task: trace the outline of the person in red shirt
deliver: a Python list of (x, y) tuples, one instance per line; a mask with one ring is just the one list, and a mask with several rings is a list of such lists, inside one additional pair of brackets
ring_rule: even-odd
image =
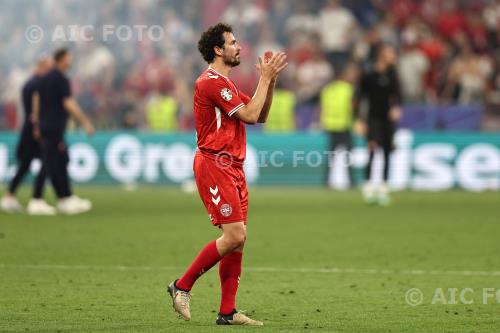
[(271, 105), (275, 83), (278, 75), (286, 66), (286, 56), (282, 51), (274, 55), (269, 51), (259, 59), (258, 69), (260, 77), (256, 90), (252, 98), (240, 91), (229, 77), (230, 70), (240, 63), (240, 46), (233, 35), (231, 26), (219, 22), (204, 32), (198, 43), (198, 49), (209, 66), (195, 82), (194, 95), (194, 114), (198, 149), (195, 155), (193, 170), (199, 194), (213, 225), (222, 229), (222, 237), (207, 243), (182, 276), (168, 285), (168, 292), (172, 298), (174, 310), (185, 320), (191, 320), (190, 306), (191, 290), (196, 280), (203, 274), (219, 262), (219, 273), (221, 284), (221, 303), (216, 325), (264, 325), (259, 321), (253, 320), (236, 310), (235, 300), (241, 272), (242, 253), (246, 238), (246, 229), (248, 202), (248, 194), (243, 168), (246, 152), (245, 124), (265, 123)]

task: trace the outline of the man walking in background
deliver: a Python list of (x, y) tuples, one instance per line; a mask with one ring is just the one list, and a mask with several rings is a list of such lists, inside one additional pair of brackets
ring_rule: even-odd
[[(323, 129), (327, 134), (329, 138), (329, 153), (340, 154), (346, 155), (344, 160), (347, 166), (349, 186), (354, 186), (352, 168), (349, 157), (352, 147), (352, 135), (351, 131), (352, 127), (354, 97), (355, 93), (355, 85), (359, 77), (359, 68), (353, 63), (347, 66), (340, 75), (339, 79), (332, 82), (323, 88), (320, 95), (321, 114), (320, 119), (321, 125)], [(329, 186), (330, 167), (327, 167), (325, 178), (326, 185)]]
[(40, 104), (39, 118), (35, 112), (34, 119), (35, 123), (40, 129), (42, 140), (42, 167), (46, 169), (55, 190), (58, 200), (57, 208), (60, 213), (67, 214), (76, 214), (85, 212), (91, 209), (91, 202), (73, 195), (70, 184), (69, 176), (67, 168), (69, 160), (67, 145), (64, 138), (67, 122), (69, 114), (78, 121), (88, 135), (92, 135), (94, 131), (93, 125), (83, 113), (71, 92), (70, 82), (65, 73), (71, 66), (71, 56), (67, 49), (59, 49), (54, 54), (55, 67), (41, 78), (37, 88)]
[[(52, 66), (52, 60), (48, 57), (41, 57), (38, 61), (33, 75), (22, 88), (21, 97), (24, 110), (24, 122), (16, 152), (18, 163), (17, 171), (10, 183), (8, 191), (0, 202), (0, 208), (4, 211), (10, 213), (22, 212), (22, 207), (15, 195), (18, 188), (22, 180), (29, 170), (33, 159), (41, 158), (40, 147), (40, 133), (35, 133), (33, 123), (33, 109), (38, 106), (38, 96), (35, 94), (40, 78), (50, 70)], [(42, 199), (44, 186), (46, 177), (46, 169), (41, 167), (35, 180), (34, 184), (33, 195), (27, 206), (27, 212), (31, 215), (54, 215), (56, 212), (55, 208), (49, 205)]]
[[(381, 45), (376, 54), (376, 58), (372, 70), (367, 73), (362, 77), (360, 89), (360, 100), (365, 99), (368, 105), (368, 114), (366, 115), (367, 125), (367, 139), (369, 154), (368, 164), (366, 170), (366, 182), (362, 189), (364, 198), (367, 203), (373, 203), (377, 202), (381, 205), (390, 205), (389, 191), (387, 183), (389, 174), (390, 162), (390, 155), (393, 148), (393, 139), (396, 122), (401, 118), (401, 110), (400, 106), (401, 100), (400, 87), (395, 69), (396, 59), (397, 57), (395, 48), (389, 45)], [(375, 188), (372, 183), (372, 166), (374, 155), (379, 148), (382, 149), (384, 158), (383, 181), (379, 187)]]

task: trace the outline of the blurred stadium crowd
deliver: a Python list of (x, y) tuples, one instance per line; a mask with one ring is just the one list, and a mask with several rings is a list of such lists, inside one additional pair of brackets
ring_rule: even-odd
[[(349, 1), (329, 0), (290, 1), (286, 0), (202, 0), (164, 1), (160, 0), (56, 1), (2, 0), (0, 4), (0, 20), (2, 24), (0, 43), (0, 120), (0, 129), (14, 129), (20, 125), (19, 90), (29, 75), (36, 59), (42, 53), (51, 53), (56, 46), (70, 46), (75, 60), (71, 75), (74, 92), (83, 108), (100, 129), (145, 129), (161, 131), (193, 130), (192, 91), (194, 79), (207, 67), (197, 50), (197, 42), (203, 28), (220, 20), (232, 24), (237, 38), (243, 46), (241, 65), (233, 71), (232, 79), (248, 94), (252, 95), (259, 76), (253, 65), (264, 50), (287, 50), (290, 66), (280, 79), (279, 88), (289, 94), (281, 106), (291, 110), (292, 124), (283, 130), (301, 129), (308, 130), (319, 128), (319, 95), (326, 84), (335, 79), (349, 61), (355, 61), (364, 71), (370, 68), (374, 47), (384, 42), (395, 45), (399, 52), (398, 71), (405, 104), (448, 105), (481, 105), (483, 129), (500, 129), (500, 0), (353, 0)], [(161, 25), (166, 33), (159, 42), (147, 38), (124, 41), (114, 38), (104, 41), (101, 34), (95, 32), (90, 41), (53, 42), (47, 37), (37, 44), (26, 41), (25, 31), (30, 24), (42, 27), (46, 37), (58, 26)]]

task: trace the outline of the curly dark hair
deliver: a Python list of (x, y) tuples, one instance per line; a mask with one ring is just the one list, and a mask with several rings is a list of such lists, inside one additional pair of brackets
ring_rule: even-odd
[(198, 43), (198, 49), (206, 62), (210, 64), (214, 61), (216, 55), (213, 47), (218, 47), (223, 48), (225, 41), (223, 33), (227, 32), (231, 33), (234, 31), (230, 25), (223, 23), (219, 23), (210, 27), (202, 34)]

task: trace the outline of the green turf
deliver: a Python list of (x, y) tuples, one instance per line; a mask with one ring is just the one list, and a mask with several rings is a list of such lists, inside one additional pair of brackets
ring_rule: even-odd
[[(218, 230), (212, 227), (197, 195), (183, 193), (171, 188), (142, 188), (134, 192), (125, 192), (115, 188), (82, 187), (78, 193), (93, 200), (95, 209), (89, 214), (73, 217), (35, 218), (24, 215), (11, 216), (0, 213), (0, 332), (214, 332), (244, 330), (257, 330), (261, 332), (473, 332), (500, 332), (500, 299), (491, 298), (483, 305), (483, 288), (500, 288), (500, 256), (500, 196), (497, 192), (480, 194), (460, 192), (432, 193), (394, 193), (394, 206), (387, 208), (364, 206), (357, 192), (339, 193), (316, 189), (285, 188), (277, 189), (250, 189), (249, 237), (246, 248), (238, 305), (266, 323), (264, 328), (214, 327), (219, 298), (218, 276), (215, 270), (208, 272), (195, 287), (192, 308), (193, 320), (187, 323), (177, 319), (166, 296), (165, 285), (180, 274), (204, 243), (218, 236)], [(466, 295), (474, 304), (431, 304), (436, 288), (471, 288), (475, 291)], [(405, 302), (405, 293), (410, 288), (420, 288), (424, 295), (423, 305), (412, 307)], [(23, 188), (21, 195), (25, 203), (29, 191)], [(419, 274), (407, 270), (423, 270)]]

